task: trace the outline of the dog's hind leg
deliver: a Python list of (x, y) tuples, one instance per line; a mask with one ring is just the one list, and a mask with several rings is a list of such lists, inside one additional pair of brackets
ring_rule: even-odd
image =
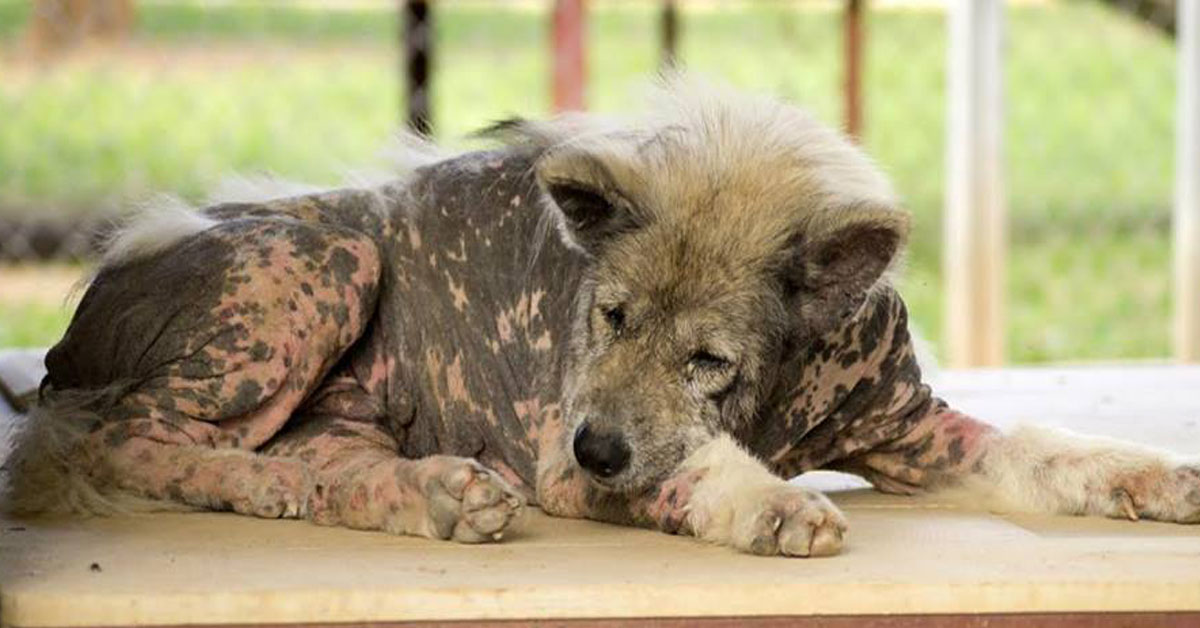
[(524, 499), (499, 476), (472, 459), (440, 455), (413, 460), (400, 458), (396, 441), (375, 423), (319, 414), (301, 418), (264, 448), (271, 455), (304, 461), (313, 472), (318, 487), (307, 516), (317, 524), (336, 525), (472, 543), (499, 541), (524, 507)]
[(220, 223), (165, 250), (123, 262), (101, 271), (84, 297), (64, 339), (48, 353), (42, 403), (11, 461), (7, 506), (13, 511), (122, 510), (124, 505), (162, 502), (193, 507), (227, 509), (267, 517), (304, 514), (314, 483), (304, 462), (261, 456), (252, 452), (275, 435), (345, 352), (361, 336), (373, 315), (381, 260), (369, 237), (337, 226), (302, 224), (293, 220), (243, 219)]

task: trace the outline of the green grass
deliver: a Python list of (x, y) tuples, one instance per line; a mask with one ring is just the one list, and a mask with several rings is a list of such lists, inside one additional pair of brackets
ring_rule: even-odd
[[(367, 162), (395, 126), (401, 106), (396, 74), (396, 17), (387, 9), (316, 10), (260, 3), (208, 5), (144, 3), (132, 49), (115, 59), (65, 63), (44, 72), (0, 58), (0, 211), (105, 211), (160, 190), (196, 198), (228, 172), (267, 171), (318, 182), (336, 180), (342, 168)], [(1153, 30), (1084, 0), (1008, 8), (1005, 84), (1007, 92), (1006, 171), (1011, 247), (1008, 268), (1008, 356), (1015, 362), (1160, 357), (1168, 354), (1169, 247), (1174, 85), (1173, 44)], [(866, 147), (893, 178), (917, 220), (904, 288), (916, 322), (935, 343), (941, 333), (940, 252), (943, 184), (945, 24), (942, 13), (924, 10), (876, 9), (869, 16)], [(761, 1), (738, 6), (686, 10), (682, 58), (695, 70), (797, 101), (831, 124), (839, 121), (840, 15), (822, 4)], [(456, 138), (500, 116), (547, 112), (546, 13), (534, 8), (445, 2), (437, 4), (435, 125), (442, 139)], [(597, 1), (591, 4), (589, 104), (600, 111), (627, 109), (658, 60), (654, 6)], [(14, 51), (27, 1), (0, 0), (0, 46)], [(62, 320), (51, 320), (7, 343), (43, 344), (54, 340)], [(0, 323), (16, 315), (0, 309)]]
[(70, 320), (71, 310), (64, 305), (22, 302), (18, 303), (10, 302), (0, 299), (0, 348), (11, 347), (30, 347), (47, 346), (54, 343), (62, 335)]

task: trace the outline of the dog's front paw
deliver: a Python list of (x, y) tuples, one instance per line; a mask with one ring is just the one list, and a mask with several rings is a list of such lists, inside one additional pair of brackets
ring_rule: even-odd
[(736, 549), (759, 555), (779, 555), (803, 557), (832, 556), (841, 551), (847, 526), (844, 516), (828, 498), (819, 492), (785, 483), (741, 495), (733, 513), (730, 542)]
[(1188, 464), (1172, 468), (1158, 467), (1133, 473), (1117, 474), (1113, 480), (1108, 495), (1110, 502), (1107, 515), (1134, 519), (1145, 518), (1168, 522), (1196, 524), (1200, 522), (1200, 464)]

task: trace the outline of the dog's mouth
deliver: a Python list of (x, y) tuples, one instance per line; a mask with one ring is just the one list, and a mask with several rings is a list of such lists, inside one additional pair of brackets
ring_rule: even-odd
[(622, 488), (622, 483), (618, 477), (602, 478), (584, 470), (584, 472), (593, 486), (605, 492), (620, 492)]

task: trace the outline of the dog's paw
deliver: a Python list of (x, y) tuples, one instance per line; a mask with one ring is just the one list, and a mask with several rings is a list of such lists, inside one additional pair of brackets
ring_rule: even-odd
[(799, 557), (814, 557), (835, 555), (841, 551), (847, 526), (844, 516), (828, 498), (819, 492), (785, 483), (779, 485), (747, 493), (740, 498), (740, 504), (734, 509), (731, 533), (731, 544), (739, 550), (759, 555), (781, 555)]
[(525, 506), (525, 499), (500, 476), (471, 459), (442, 457), (434, 463), (444, 467), (431, 477), (424, 488), (429, 502), (428, 514), (436, 537), (466, 543), (480, 543), (498, 541), (519, 517)]
[(1200, 462), (1168, 468), (1158, 467), (1133, 473), (1118, 474), (1112, 481), (1108, 493), (1107, 515), (1115, 517), (1136, 520), (1144, 518), (1167, 522), (1194, 524), (1200, 523)]

